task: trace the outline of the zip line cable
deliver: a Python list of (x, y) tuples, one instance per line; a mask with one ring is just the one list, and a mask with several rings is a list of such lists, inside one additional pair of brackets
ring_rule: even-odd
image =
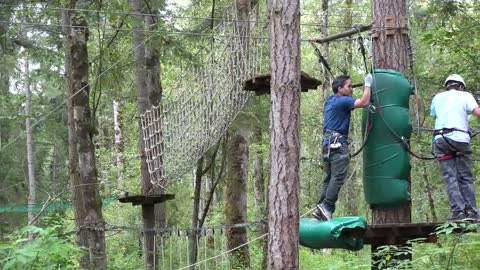
[[(61, 27), (70, 27), (67, 25), (53, 23), (49, 23), (21, 22), (16, 21), (0, 20), (0, 24), (7, 24), (5, 25), (11, 24), (23, 26), (37, 26), (56, 27), (60, 28)], [(157, 30), (139, 29), (138, 31), (149, 33), (164, 33), (168, 34), (169, 33), (191, 35), (198, 35), (211, 36), (211, 34), (208, 35), (197, 32), (175, 31), (165, 30)], [(325, 28), (335, 28), (350, 29), (353, 27), (346, 25), (329, 25)], [(110, 31), (132, 31), (132, 28), (124, 28), (112, 27), (107, 29)], [(98, 30), (97, 25), (91, 24), (87, 26), (77, 26), (77, 28), (82, 29), (89, 29)], [(312, 27), (324, 26), (321, 24), (305, 24), (299, 24), (302, 26), (314, 26)], [(268, 22), (251, 21), (249, 22), (256, 23), (263, 23), (267, 26)], [(239, 35), (226, 35), (224, 36), (240, 37), (244, 37)], [(393, 27), (390, 29), (405, 29), (402, 27)], [(373, 29), (381, 29), (381, 27), (370, 26)], [(306, 39), (302, 41), (307, 41)]]

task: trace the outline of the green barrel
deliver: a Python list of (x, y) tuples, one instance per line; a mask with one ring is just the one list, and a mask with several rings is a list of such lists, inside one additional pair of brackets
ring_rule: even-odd
[(410, 157), (401, 138), (410, 139), (412, 129), (409, 112), (409, 98), (413, 90), (413, 86), (409, 82), (403, 73), (395, 70), (383, 69), (376, 69), (374, 73), (374, 81), (372, 85), (372, 95), (371, 104), (376, 108), (364, 108), (363, 113), (363, 127), (369, 129), (367, 142), (363, 151), (364, 175), (363, 179), (365, 196), (367, 203), (384, 207), (396, 207), (409, 202), (411, 198), (408, 188), (411, 167), (410, 162)]
[(329, 221), (318, 221), (317, 219), (309, 218), (300, 218), (300, 227), (299, 232), (301, 245), (306, 247), (315, 249), (332, 248), (340, 248), (355, 251), (362, 249), (364, 244), (363, 240), (363, 236), (366, 226), (366, 220), (362, 217), (344, 217), (340, 218), (336, 218)]

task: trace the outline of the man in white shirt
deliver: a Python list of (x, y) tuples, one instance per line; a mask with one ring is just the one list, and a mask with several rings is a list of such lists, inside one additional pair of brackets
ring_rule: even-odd
[(446, 91), (438, 94), (433, 98), (431, 106), (431, 115), (435, 116), (434, 149), (434, 153), (439, 162), (446, 186), (452, 215), (447, 219), (453, 221), (464, 220), (480, 220), (479, 210), (476, 208), (475, 191), (473, 182), (471, 154), (470, 140), (470, 136), (467, 117), (470, 112), (480, 117), (480, 108), (474, 98), (470, 93), (463, 91), (465, 88), (465, 83), (462, 77), (456, 74), (452, 74), (446, 79), (445, 84)]

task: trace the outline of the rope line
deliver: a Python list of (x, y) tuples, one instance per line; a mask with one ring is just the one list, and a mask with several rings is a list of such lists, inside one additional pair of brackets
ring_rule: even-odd
[[(208, 261), (223, 256), (244, 246), (248, 245), (248, 244), (263, 238), (269, 234), (267, 233), (264, 234), (259, 236), (240, 245), (236, 247), (221, 253), (217, 255), (203, 260), (178, 269), (179, 270), (186, 269)], [(314, 211), (315, 208), (313, 208), (311, 209), (299, 217), (302, 217)]]
[[(42, 26), (59, 27), (57, 28), (63, 27), (67, 27), (68, 25), (49, 23), (20, 22), (0, 20), (0, 23), (7, 24), (11, 24), (23, 26)], [(203, 36), (206, 34), (201, 34), (194, 32), (169, 31), (165, 30), (158, 30), (138, 29), (138, 31), (146, 32), (151, 33), (161, 33), (166, 34), (171, 33), (187, 35), (199, 35)], [(321, 24), (306, 24), (304, 23), (300, 26), (309, 26), (316, 27), (320, 26), (328, 28), (333, 28), (350, 29), (353, 27), (346, 25), (331, 25), (325, 26)], [(116, 31), (131, 31), (131, 28), (121, 28), (111, 27), (107, 30)], [(78, 28), (85, 29), (89, 29), (98, 30), (97, 25), (89, 25), (87, 26), (78, 26)], [(252, 23), (262, 23), (266, 25), (268, 24), (268, 22), (256, 21), (246, 21)], [(401, 30), (406, 28), (403, 27), (392, 27), (388, 29), (397, 30)], [(382, 30), (382, 27), (371, 26), (371, 29), (378, 29)], [(233, 20), (229, 21), (225, 19), (225, 22), (234, 22)], [(308, 41), (308, 39), (299, 39), (302, 41)], [(240, 20), (236, 20), (236, 22), (245, 22)], [(205, 36), (211, 36), (210, 34)]]
[[(86, 12), (102, 14), (120, 15), (127, 16), (145, 16), (161, 18), (185, 19), (206, 20), (214, 19), (215, 20), (222, 20), (224, 17), (212, 17), (190, 16), (179, 16), (167, 13), (163, 14), (153, 14), (133, 12), (119, 11), (96, 10), (92, 9), (77, 9), (61, 7), (48, 7), (30, 6), (22, 5), (21, 8), (17, 5), (0, 3), (0, 6), (7, 7), (19, 7), (18, 11), (29, 10), (52, 11), (71, 11)], [(342, 14), (328, 13), (328, 16), (337, 17), (344, 17), (344, 15)], [(301, 13), (300, 16), (313, 16), (317, 17), (319, 14), (313, 14)], [(367, 18), (372, 16), (362, 14), (362, 16), (356, 15), (352, 17)], [(245, 20), (241, 20), (245, 22), (249, 22), (251, 21)]]

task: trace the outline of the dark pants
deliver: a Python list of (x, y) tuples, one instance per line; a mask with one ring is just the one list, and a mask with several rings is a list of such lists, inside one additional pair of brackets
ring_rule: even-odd
[(443, 160), (439, 160), (440, 166), (446, 187), (451, 210), (455, 212), (467, 209), (474, 209), (476, 212), (475, 190), (473, 182), (471, 154), (471, 148), (469, 143), (459, 142), (446, 138), (439, 138), (434, 143), (434, 152), (435, 156), (440, 157), (447, 155), (452, 155), (453, 158)]
[(322, 149), (322, 153), (324, 169), (326, 176), (324, 179), (323, 184), (321, 189), (320, 198), (318, 203), (324, 206), (333, 213), (335, 210), (335, 204), (338, 198), (338, 194), (346, 179), (347, 172), (350, 159), (348, 148), (348, 144), (343, 144), (338, 148), (331, 148), (330, 149), (328, 145), (324, 145)]

